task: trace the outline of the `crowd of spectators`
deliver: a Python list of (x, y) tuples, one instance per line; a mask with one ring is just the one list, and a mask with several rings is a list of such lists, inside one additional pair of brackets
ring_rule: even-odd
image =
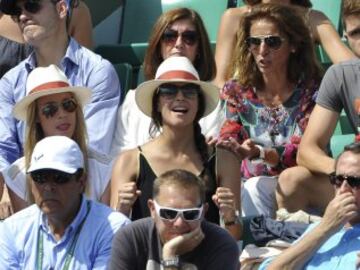
[[(268, 229), (261, 237), (261, 232), (276, 222), (278, 209), (292, 214), (298, 211), (318, 215), (321, 221), (311, 225), (290, 247), (262, 263), (261, 269), (324, 269), (358, 268), (360, 199), (359, 142), (347, 145), (339, 157), (332, 157), (329, 144), (341, 112), (345, 111), (357, 142), (360, 135), (360, 3), (356, 0), (342, 0), (341, 16), (344, 30), (343, 39), (323, 12), (312, 9), (311, 0), (246, 0), (244, 6), (226, 10), (221, 18), (214, 54), (203, 20), (195, 10), (183, 7), (164, 12), (156, 21), (150, 34), (143, 64), (145, 81), (129, 91), (121, 105), (121, 84), (112, 63), (93, 52), (92, 23), (90, 10), (83, 0), (0, 0), (0, 181), (0, 264), (0, 268), (13, 269), (240, 269), (241, 242), (249, 236), (266, 239), (270, 233), (280, 237), (290, 232), (279, 233), (280, 227)], [(334, 64), (325, 71), (317, 58), (315, 47), (318, 43), (322, 46)], [(283, 231), (294, 225), (282, 220)], [(255, 215), (265, 222), (256, 223)]]

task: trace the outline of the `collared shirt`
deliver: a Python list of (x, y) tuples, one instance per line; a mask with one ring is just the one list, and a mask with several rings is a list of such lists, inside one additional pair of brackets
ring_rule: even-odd
[[(106, 269), (110, 255), (112, 239), (117, 230), (131, 222), (122, 214), (114, 211), (105, 205), (92, 201), (87, 200), (83, 197), (80, 209), (76, 217), (68, 227), (60, 240), (56, 241), (49, 228), (46, 217), (40, 210), (37, 205), (33, 205), (15, 214), (4, 221), (3, 226), (0, 231), (0, 263), (5, 262), (12, 266), (5, 269), (36, 269), (36, 263), (38, 239), (38, 234), (43, 232), (43, 269), (62, 269), (69, 249), (78, 228), (84, 219), (86, 219), (83, 225), (76, 243), (74, 255), (71, 260), (69, 269)], [(88, 201), (90, 206), (90, 211), (86, 218)]]
[[(320, 270), (318, 269), (331, 270), (355, 269), (357, 258), (357, 254), (360, 249), (360, 223), (354, 226), (349, 228), (343, 228), (332, 236), (317, 250), (306, 264), (305, 264), (303, 269), (310, 270)], [(262, 270), (267, 268), (273, 258), (267, 260), (261, 264), (260, 268), (258, 268)], [(309, 226), (308, 230), (303, 234), (302, 238), (310, 231), (320, 223), (316, 223)], [(296, 240), (301, 242), (301, 239)]]
[[(81, 46), (73, 39), (71, 38), (65, 55), (61, 61), (60, 67), (64, 72), (72, 86), (86, 86), (92, 90), (92, 95), (91, 102), (84, 107), (84, 114), (86, 122), (89, 139), (89, 146), (102, 153), (109, 154), (115, 127), (116, 115), (121, 93), (119, 82), (116, 72), (109, 61)], [(26, 81), (29, 74), (37, 65), (34, 52), (29, 57), (5, 74), (0, 81), (0, 171), (22, 156), (22, 147), (24, 140), (24, 135), (25, 123), (22, 121), (18, 121), (13, 117), (12, 112), (13, 106), (26, 95)]]

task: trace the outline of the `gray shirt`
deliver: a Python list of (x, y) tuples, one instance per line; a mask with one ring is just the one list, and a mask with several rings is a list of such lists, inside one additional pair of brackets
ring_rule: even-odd
[(344, 109), (349, 119), (350, 124), (355, 133), (357, 133), (357, 127), (360, 127), (360, 120), (354, 104), (355, 100), (358, 99), (360, 103), (360, 60), (358, 59), (344, 62), (331, 66), (327, 71), (322, 81), (317, 99), (317, 104), (327, 109), (340, 113), (342, 109)]
[[(118, 231), (113, 241), (111, 258), (108, 269), (125, 270), (160, 270), (160, 265), (162, 248), (156, 228), (152, 218), (147, 218), (138, 220)], [(224, 269), (229, 270), (234, 270), (239, 268), (239, 250), (235, 241), (227, 231), (216, 225), (203, 220), (201, 226), (205, 236), (204, 240), (192, 251), (180, 256), (180, 261), (187, 269), (212, 270)]]

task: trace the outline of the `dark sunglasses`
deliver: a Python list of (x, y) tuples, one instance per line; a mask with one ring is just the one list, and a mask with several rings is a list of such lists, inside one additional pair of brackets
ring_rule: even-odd
[(182, 218), (186, 221), (196, 221), (200, 219), (202, 214), (203, 209), (203, 205), (197, 208), (191, 208), (183, 209), (164, 207), (161, 206), (154, 200), (155, 211), (160, 218), (167, 221), (174, 221), (181, 215)]
[(24, 2), (22, 7), (16, 6), (13, 11), (11, 15), (13, 20), (15, 21), (19, 21), (19, 18), (23, 11), (24, 10), (30, 13), (35, 14), (39, 12), (41, 10), (42, 6), (40, 3), (40, 0), (28, 0)]
[(246, 39), (246, 43), (250, 50), (257, 49), (263, 41), (270, 49), (277, 50), (281, 47), (282, 43), (285, 39), (279, 36), (274, 36), (270, 35), (268, 36), (257, 36), (249, 37)]
[(76, 100), (72, 98), (67, 98), (69, 99), (64, 99), (61, 103), (55, 102), (50, 102), (43, 106), (41, 109), (42, 114), (47, 118), (54, 117), (55, 115), (58, 111), (60, 106), (62, 106), (63, 110), (70, 113), (74, 112), (77, 108), (78, 105), (77, 104)]
[(177, 31), (169, 29), (166, 29), (162, 36), (162, 39), (165, 43), (170, 44), (175, 44), (179, 36), (180, 35), (183, 42), (187, 45), (192, 46), (196, 43), (198, 39), (198, 35), (196, 31), (194, 31), (188, 30), (181, 33), (180, 33)]
[(158, 91), (159, 95), (169, 99), (174, 99), (178, 93), (180, 91), (185, 98), (192, 99), (196, 96), (197, 96), (200, 90), (200, 86), (195, 84), (189, 83), (188, 84), (180, 85), (182, 86), (171, 84), (163, 84), (158, 87)]
[(330, 183), (338, 188), (342, 185), (342, 183), (346, 180), (350, 187), (353, 188), (360, 188), (360, 176), (341, 175), (337, 175), (334, 173), (332, 173), (329, 175)]
[(50, 169), (45, 169), (36, 171), (30, 173), (31, 176), (33, 181), (38, 184), (44, 184), (50, 182), (51, 179), (53, 183), (61, 185), (70, 182), (73, 178), (77, 179), (81, 174), (81, 170), (80, 170), (74, 174), (71, 174), (56, 170)]

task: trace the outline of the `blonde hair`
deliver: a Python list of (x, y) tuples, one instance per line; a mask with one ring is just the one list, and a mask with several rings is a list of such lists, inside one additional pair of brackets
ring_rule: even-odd
[[(30, 165), (31, 157), (34, 148), (37, 142), (44, 138), (44, 133), (40, 123), (38, 119), (37, 100), (35, 100), (29, 105), (27, 109), (26, 128), (25, 135), (24, 152), (26, 172)], [(85, 163), (83, 172), (87, 180), (88, 166), (87, 137), (85, 121), (81, 106), (79, 104), (74, 95), (73, 97), (76, 101), (78, 105), (75, 112), (76, 114), (76, 123), (74, 133), (72, 138), (79, 146), (82, 151), (84, 158)], [(26, 196), (28, 202), (33, 203), (34, 199), (30, 190), (30, 181), (29, 176), (27, 176), (26, 183)], [(90, 191), (88, 182), (86, 184), (85, 192), (88, 196)]]

